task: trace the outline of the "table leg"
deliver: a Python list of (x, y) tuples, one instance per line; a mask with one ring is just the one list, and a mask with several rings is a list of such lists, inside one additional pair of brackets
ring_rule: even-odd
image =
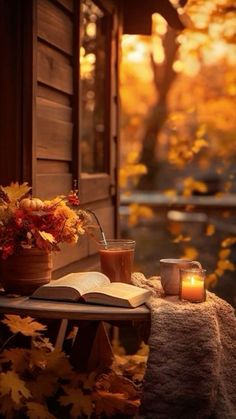
[(110, 366), (113, 360), (113, 355), (111, 345), (103, 323), (99, 321), (84, 321), (79, 323), (79, 328), (71, 352), (70, 359), (77, 371), (84, 371), (88, 372), (97, 369), (104, 369)]

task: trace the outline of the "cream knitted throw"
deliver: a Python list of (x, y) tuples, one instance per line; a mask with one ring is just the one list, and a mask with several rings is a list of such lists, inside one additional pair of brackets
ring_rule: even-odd
[(134, 273), (132, 280), (134, 284), (143, 287), (153, 289), (153, 294), (148, 304), (151, 311), (151, 329), (149, 341), (150, 350), (145, 377), (140, 413), (140, 418), (163, 419), (236, 419), (236, 320), (233, 309), (230, 305), (212, 293), (207, 292), (207, 301), (198, 305), (186, 302), (180, 302), (177, 297), (164, 298), (160, 282), (157, 277), (146, 280), (142, 274)]

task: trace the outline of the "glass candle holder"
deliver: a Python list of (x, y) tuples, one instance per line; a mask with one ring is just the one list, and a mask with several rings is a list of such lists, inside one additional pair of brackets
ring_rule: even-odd
[(206, 288), (205, 286), (206, 270), (197, 268), (195, 269), (180, 269), (180, 283), (179, 296), (180, 300), (186, 300), (195, 303), (204, 302), (206, 299)]

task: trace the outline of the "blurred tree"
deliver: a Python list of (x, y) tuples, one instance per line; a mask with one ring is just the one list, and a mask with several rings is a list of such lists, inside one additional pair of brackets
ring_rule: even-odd
[[(130, 70), (128, 84), (129, 88), (135, 84), (135, 105), (136, 112), (131, 113), (132, 102), (130, 92), (123, 95), (124, 123), (126, 127), (125, 135), (130, 134), (132, 138), (130, 142), (135, 143), (135, 138), (140, 144), (135, 147), (140, 152), (140, 161), (148, 167), (148, 172), (139, 183), (139, 188), (151, 189), (156, 188), (156, 177), (164, 149), (168, 151), (164, 158), (166, 164), (166, 159), (172, 166), (183, 167), (195, 158), (197, 165), (201, 164), (201, 168), (206, 168), (211, 153), (211, 162), (218, 153), (218, 161), (226, 160), (226, 156), (232, 155), (233, 144), (232, 137), (235, 131), (233, 102), (234, 103), (236, 91), (235, 86), (236, 40), (236, 6), (231, 0), (194, 0), (190, 0), (185, 8), (192, 20), (192, 25), (179, 34), (167, 27), (163, 18), (154, 15), (152, 49), (146, 40), (145, 48), (148, 52), (151, 75), (148, 88), (144, 80), (146, 72), (139, 66), (139, 73), (134, 73)], [(137, 99), (141, 99), (143, 109), (139, 113), (140, 105)], [(139, 127), (144, 119), (143, 130)], [(183, 13), (180, 7), (178, 13)], [(141, 95), (140, 88), (144, 88)], [(200, 152), (204, 147), (204, 153)]]

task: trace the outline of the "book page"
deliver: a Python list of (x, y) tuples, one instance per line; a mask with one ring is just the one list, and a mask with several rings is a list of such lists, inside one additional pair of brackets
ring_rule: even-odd
[(151, 294), (151, 291), (137, 287), (133, 285), (124, 283), (110, 283), (109, 285), (97, 288), (98, 289), (88, 291), (83, 297), (86, 302), (91, 303), (99, 304), (132, 308), (136, 307), (142, 304), (147, 301)]
[(84, 272), (72, 273), (62, 277), (62, 278), (52, 281), (44, 286), (42, 286), (48, 289), (50, 288), (63, 287), (68, 287), (76, 289), (79, 293), (81, 295), (92, 289), (94, 290), (98, 287), (106, 286), (106, 285), (110, 284), (110, 280), (102, 273), (93, 271), (94, 272)]
[[(105, 286), (99, 287), (95, 289), (94, 288), (94, 293), (99, 293), (118, 298), (122, 298), (123, 299), (128, 300), (132, 298), (146, 293), (148, 291), (130, 284), (115, 282), (114, 282)], [(87, 292), (90, 293), (88, 294), (93, 293), (92, 289)]]

